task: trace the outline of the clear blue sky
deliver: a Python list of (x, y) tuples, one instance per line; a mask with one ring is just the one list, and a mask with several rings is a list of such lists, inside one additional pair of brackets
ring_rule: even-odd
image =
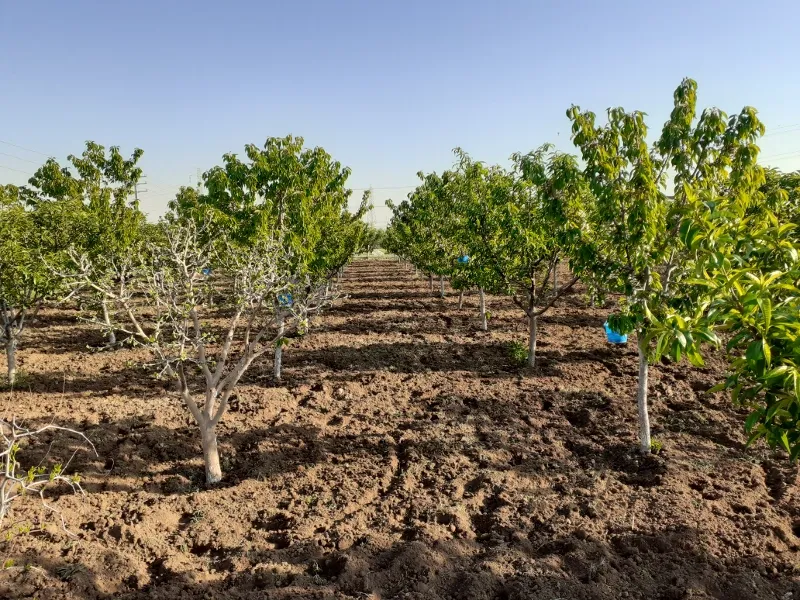
[[(353, 188), (414, 185), (416, 171), (448, 168), (452, 162), (451, 148), (461, 145), (477, 159), (504, 163), (512, 152), (529, 150), (549, 140), (564, 150), (571, 147), (565, 111), (573, 102), (601, 113), (612, 104), (647, 111), (651, 127), (660, 128), (670, 109), (672, 91), (685, 75), (699, 80), (699, 104), (733, 112), (748, 104), (756, 107), (772, 133), (761, 143), (765, 161), (786, 170), (800, 168), (800, 7), (798, 0), (768, 1), (513, 1), (303, 1), (114, 1), (32, 2), (0, 1), (0, 182), (23, 183), (45, 157), (7, 143), (63, 158), (81, 151), (85, 140), (146, 150), (142, 163), (149, 180), (142, 207), (156, 217), (178, 186), (220, 161), (221, 154), (288, 133), (304, 136), (308, 144), (320, 145), (353, 170)], [(403, 198), (409, 190), (377, 189), (375, 221), (386, 221), (385, 197)]]

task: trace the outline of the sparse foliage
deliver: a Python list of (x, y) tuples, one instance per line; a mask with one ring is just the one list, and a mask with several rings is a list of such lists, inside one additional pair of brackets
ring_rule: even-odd
[[(34, 429), (23, 427), (13, 418), (9, 421), (0, 419), (0, 459), (2, 463), (0, 475), (0, 528), (12, 508), (12, 504), (22, 496), (35, 495), (39, 497), (43, 507), (59, 516), (63, 528), (69, 533), (63, 518), (57, 509), (45, 500), (45, 491), (50, 487), (60, 484), (68, 485), (74, 492), (83, 494), (79, 476), (67, 474), (71, 462), (77, 452), (82, 449), (97, 455), (93, 444), (84, 434), (75, 430), (50, 424)], [(25, 468), (19, 461), (20, 452), (28, 441), (51, 431), (67, 433), (77, 437), (81, 443), (66, 463), (57, 463), (47, 466), (42, 461), (37, 465)]]

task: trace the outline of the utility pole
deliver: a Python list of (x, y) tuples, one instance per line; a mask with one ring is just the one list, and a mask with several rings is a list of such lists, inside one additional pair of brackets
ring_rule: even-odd
[(139, 192), (140, 192), (144, 193), (149, 191), (146, 189), (139, 190), (138, 185), (139, 187), (139, 184), (145, 185), (147, 181), (144, 181), (145, 177), (143, 176), (140, 180), (135, 183), (134, 184), (134, 194), (135, 200), (138, 204), (139, 199), (139, 195), (138, 197)]

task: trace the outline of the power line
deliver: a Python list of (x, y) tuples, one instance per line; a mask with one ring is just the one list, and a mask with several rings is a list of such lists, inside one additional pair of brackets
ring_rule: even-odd
[(13, 158), (21, 161), (26, 162), (37, 165), (40, 164), (39, 162), (27, 159), (17, 156), (16, 155), (3, 152), (0, 152), (0, 156), (1, 155)]
[(0, 169), (1, 168), (21, 173), (28, 175), (33, 175), (32, 173), (24, 171), (14, 168), (3, 165), (0, 165)]
[(764, 135), (763, 137), (767, 137), (797, 132), (800, 131), (800, 127), (799, 127), (792, 129), (788, 129), (777, 131), (772, 131)]
[(785, 156), (779, 158), (775, 158), (771, 159), (771, 162), (779, 162), (793, 158), (797, 156), (800, 156), (800, 151), (796, 151), (798, 152), (790, 153)]
[(800, 127), (800, 123), (796, 123), (794, 124), (786, 124), (777, 126), (770, 129), (770, 131), (785, 129), (789, 128)]
[(0, 140), (0, 144), (1, 143), (20, 149), (25, 151), (30, 152), (44, 156), (48, 158), (54, 158), (54, 155), (49, 154), (41, 152), (37, 150), (32, 149), (21, 146), (4, 140)]
[(763, 157), (760, 157), (765, 160), (768, 159), (775, 158), (792, 155), (800, 153), (800, 149), (799, 149), (791, 151), (777, 154), (768, 155)]

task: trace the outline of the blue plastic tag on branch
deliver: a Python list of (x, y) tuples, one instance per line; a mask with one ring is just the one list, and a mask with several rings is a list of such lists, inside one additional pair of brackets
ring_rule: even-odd
[(627, 334), (620, 334), (611, 329), (608, 322), (604, 323), (604, 327), (607, 337), (608, 342), (615, 344), (623, 344), (627, 343)]
[(457, 262), (460, 264), (468, 264), (470, 260), (470, 256), (465, 255), (458, 257)]
[(279, 306), (286, 307), (293, 305), (293, 299), (292, 294), (288, 293), (283, 294), (278, 294), (277, 298)]

